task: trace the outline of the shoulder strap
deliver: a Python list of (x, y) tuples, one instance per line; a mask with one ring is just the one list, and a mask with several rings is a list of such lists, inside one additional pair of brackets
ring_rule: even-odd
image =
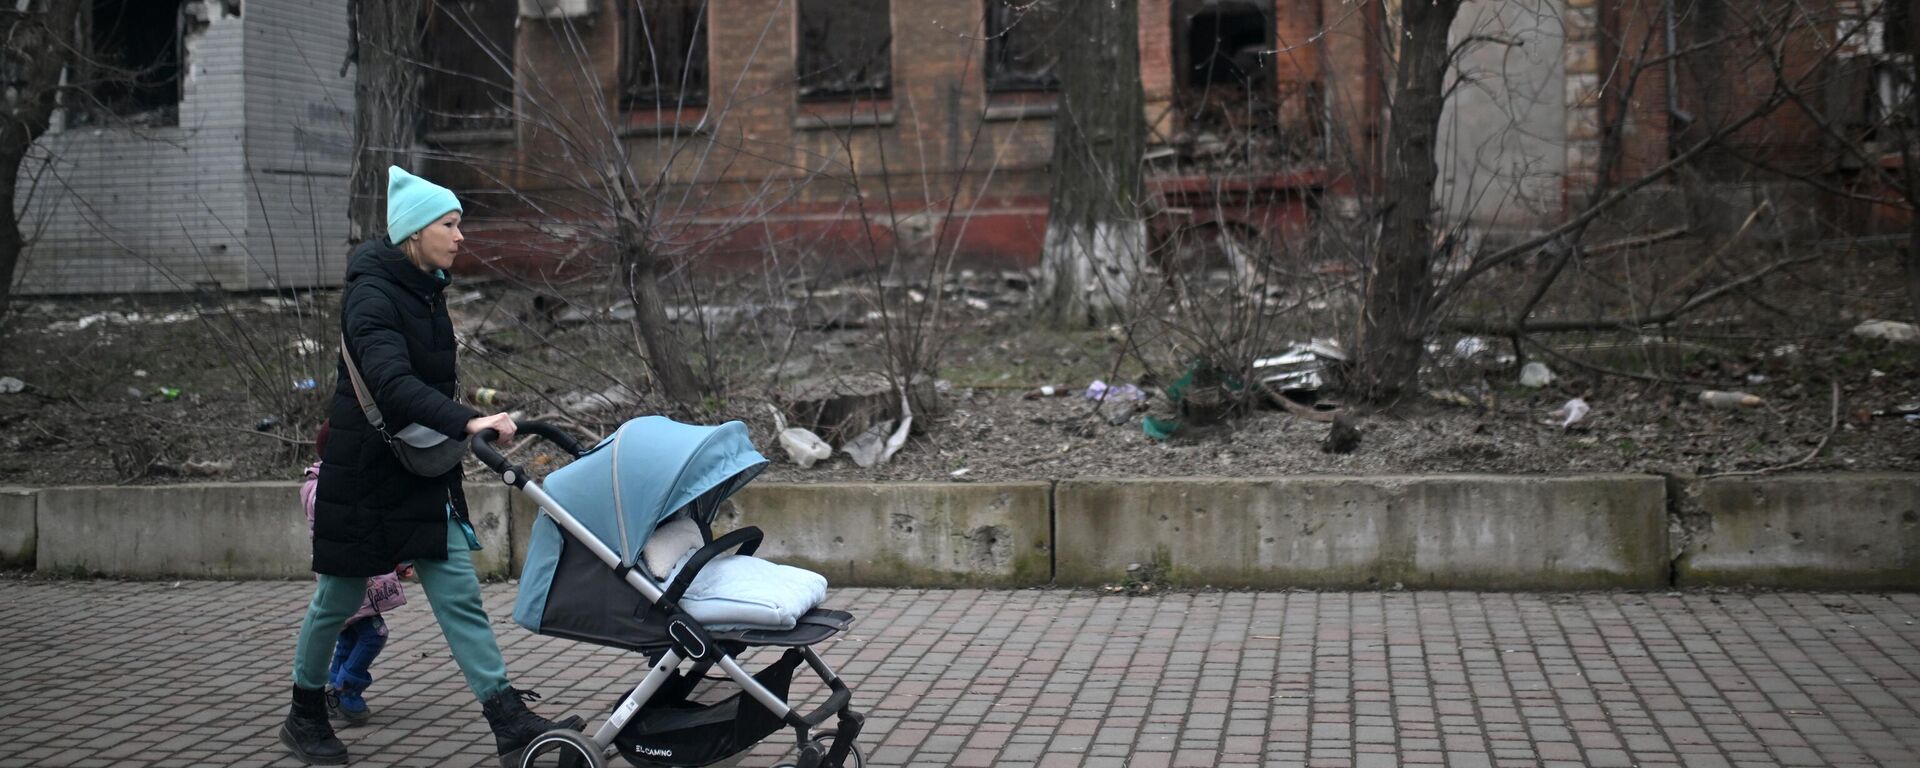
[(354, 361), (350, 355), (344, 334), (341, 337), (341, 355), (347, 369), (357, 401), (370, 425), (384, 435), (386, 432), (383, 417), (377, 405), (367, 389)]

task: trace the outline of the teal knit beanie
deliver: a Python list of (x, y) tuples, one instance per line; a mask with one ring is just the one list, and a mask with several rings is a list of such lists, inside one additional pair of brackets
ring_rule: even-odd
[(464, 210), (457, 198), (450, 190), (414, 175), (395, 165), (388, 168), (389, 180), (387, 194), (387, 229), (389, 241), (396, 245), (449, 212)]

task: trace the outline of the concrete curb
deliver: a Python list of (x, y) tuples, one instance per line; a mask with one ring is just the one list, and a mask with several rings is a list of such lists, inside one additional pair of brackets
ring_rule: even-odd
[(1696, 483), (1694, 525), (1675, 562), (1676, 583), (1683, 586), (1731, 585), (1798, 588), (1920, 589), (1920, 480), (1905, 474), (1859, 474), (1718, 478)]
[(1064, 532), (1055, 581), (1065, 585), (1095, 585), (1126, 580), (1130, 564), (1152, 569), (1153, 577), (1180, 586), (1357, 588), (1399, 585), (1410, 588), (1553, 589), (1661, 586), (1668, 576), (1665, 483), (1658, 477), (1617, 475), (1573, 477), (1434, 476), (1309, 477), (1233, 479), (1062, 481), (1056, 496), (1057, 523)]
[(17, 570), (31, 570), (36, 567), (37, 525), (37, 493), (30, 489), (20, 488), (0, 488), (0, 569)]
[[(1920, 474), (1806, 475), (1698, 480), (1640, 475), (1524, 476), (1477, 475), (1067, 480), (1056, 483), (758, 484), (739, 494), (716, 526), (758, 525), (768, 535), (761, 554), (825, 573), (833, 584), (911, 587), (1089, 586), (1145, 579), (1171, 586), (1474, 589), (1565, 589), (1724, 585), (1822, 589), (1920, 589)], [(235, 483), (140, 487), (0, 488), (0, 567), (55, 574), (153, 578), (306, 578), (310, 555), (295, 483)], [(488, 578), (517, 576), (536, 509), (524, 496), (497, 483), (474, 482), (466, 487), (482, 545), (475, 567)]]

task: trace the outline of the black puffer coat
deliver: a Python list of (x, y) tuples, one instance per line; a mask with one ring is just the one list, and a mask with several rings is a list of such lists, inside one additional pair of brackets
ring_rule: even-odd
[[(365, 419), (344, 364), (340, 363), (330, 415), (331, 429), (319, 477), (315, 507), (313, 571), (336, 576), (372, 576), (392, 571), (401, 560), (446, 558), (448, 503), (462, 518), (467, 514), (459, 467), (436, 479), (416, 476), (401, 466), (380, 434)], [(449, 280), (421, 271), (382, 238), (359, 245), (351, 255), (343, 293), (342, 328), (351, 353), (391, 435), (409, 423), (419, 423), (457, 439), (465, 439), (465, 424), (479, 414), (454, 400), (457, 389), (456, 343), (442, 293)]]

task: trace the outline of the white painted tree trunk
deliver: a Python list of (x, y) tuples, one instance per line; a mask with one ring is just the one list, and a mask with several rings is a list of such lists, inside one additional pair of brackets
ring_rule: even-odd
[(1145, 221), (1101, 221), (1088, 228), (1055, 220), (1049, 223), (1044, 249), (1040, 287), (1047, 311), (1055, 324), (1068, 327), (1088, 327), (1108, 324), (1120, 316), (1131, 295), (1148, 249)]

